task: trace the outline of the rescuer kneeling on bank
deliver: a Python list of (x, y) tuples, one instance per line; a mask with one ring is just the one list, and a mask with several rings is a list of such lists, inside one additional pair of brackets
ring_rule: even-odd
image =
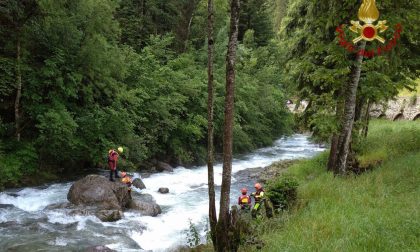
[(241, 208), (241, 210), (244, 210), (249, 211), (251, 208), (251, 200), (250, 196), (247, 195), (247, 188), (242, 188), (241, 191), (242, 195), (238, 198), (238, 204)]

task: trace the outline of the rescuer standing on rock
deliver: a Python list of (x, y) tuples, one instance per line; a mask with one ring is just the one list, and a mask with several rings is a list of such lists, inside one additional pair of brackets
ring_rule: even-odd
[(117, 164), (119, 156), (119, 155), (123, 153), (123, 148), (118, 146), (117, 151), (113, 149), (112, 149), (108, 151), (108, 163), (110, 170), (110, 181), (115, 181), (113, 178), (113, 174), (115, 174), (115, 178), (120, 178), (119, 174), (118, 176)]

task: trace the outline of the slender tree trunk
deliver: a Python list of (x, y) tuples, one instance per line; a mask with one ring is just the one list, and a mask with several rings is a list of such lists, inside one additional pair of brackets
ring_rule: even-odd
[(229, 230), (231, 222), (229, 213), (230, 199), (231, 174), (232, 166), (232, 153), (233, 133), (234, 111), (234, 95), (235, 73), (236, 50), (237, 44), (240, 1), (238, 0), (230, 0), (230, 25), (228, 49), (226, 59), (226, 92), (225, 101), (224, 130), (223, 153), (223, 168), (221, 192), (220, 207), (219, 219), (216, 228), (217, 232), (216, 234), (217, 238), (216, 247), (217, 251), (222, 252), (230, 251), (230, 239)]
[(191, 30), (191, 27), (194, 16), (195, 2), (194, 5), (192, 8), (192, 12), (190, 17), (189, 20), (187, 28), (187, 32), (184, 44), (184, 52), (186, 52), (188, 47), (188, 42)]
[(371, 103), (369, 99), (367, 102), (366, 111), (365, 111), (363, 127), (362, 131), (362, 135), (365, 139), (367, 137), (369, 125), (370, 117), (370, 113)]
[(21, 65), (21, 44), (19, 36), (19, 34), (16, 43), (16, 95), (14, 107), (15, 117), (15, 133), (17, 141), (20, 141), (20, 120), (21, 122), (20, 113), (20, 103), (22, 90), (22, 86)]
[(214, 174), (213, 166), (214, 156), (213, 150), (214, 150), (213, 138), (214, 134), (213, 124), (214, 110), (214, 95), (213, 78), (214, 80), (213, 72), (214, 50), (213, 25), (214, 27), (214, 11), (213, 0), (208, 0), (208, 102), (207, 106), (208, 112), (208, 143), (207, 154), (208, 176), (209, 209), (209, 217), (211, 237), (212, 241), (215, 246), (216, 240), (215, 235), (217, 220), (215, 204)]
[[(338, 173), (338, 170), (335, 170), (337, 159), (338, 154), (339, 138), (339, 134), (335, 132), (332, 137), (331, 139), (331, 143), (329, 159), (328, 161), (327, 168), (328, 171), (333, 171), (335, 174)], [(344, 86), (339, 89), (337, 97), (336, 110), (336, 119), (338, 123), (341, 120), (344, 108), (344, 100), (340, 97), (343, 97), (345, 88), (344, 89)]]
[[(339, 140), (338, 153), (336, 167), (340, 175), (345, 175), (347, 172), (347, 162), (353, 127), (355, 114), (357, 91), (360, 77), (363, 55), (357, 53), (354, 64), (351, 69), (351, 77), (348, 85), (347, 90), (345, 97), (344, 114), (343, 114), (341, 131)], [(364, 49), (366, 45), (366, 41), (363, 41), (359, 46), (359, 50)]]
[(333, 133), (333, 135), (331, 139), (331, 143), (330, 150), (329, 158), (327, 166), (327, 170), (330, 171), (334, 171), (335, 174), (337, 172), (334, 170), (337, 160), (338, 144), (339, 136), (335, 133)]

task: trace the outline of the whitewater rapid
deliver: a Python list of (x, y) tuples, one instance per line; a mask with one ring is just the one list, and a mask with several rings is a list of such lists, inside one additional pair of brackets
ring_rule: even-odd
[[(151, 194), (162, 209), (162, 214), (156, 217), (143, 216), (133, 211), (125, 212), (123, 219), (112, 223), (103, 223), (94, 216), (84, 216), (71, 214), (68, 209), (43, 209), (49, 205), (67, 202), (67, 193), (72, 183), (61, 183), (39, 188), (26, 188), (22, 190), (0, 192), (0, 251), (11, 249), (19, 251), (32, 251), (38, 249), (49, 251), (69, 251), (80, 250), (95, 245), (103, 245), (118, 251), (137, 251), (141, 249), (156, 251), (170, 251), (180, 245), (186, 245), (188, 225), (191, 221), (203, 237), (207, 224), (208, 204), (207, 169), (206, 165), (188, 169), (181, 167), (176, 168), (173, 172), (153, 174), (149, 177), (142, 179), (147, 189), (142, 190), (134, 189), (139, 192)], [(253, 180), (244, 184), (237, 183), (236, 172), (249, 168), (264, 167), (280, 160), (306, 158), (311, 157), (324, 150), (322, 146), (311, 143), (306, 135), (297, 134), (290, 137), (279, 139), (270, 147), (259, 149), (250, 154), (236, 157), (233, 162), (232, 169), (231, 204), (236, 202), (239, 193), (239, 189), (245, 186), (252, 188)], [(216, 190), (216, 200), (219, 201), (222, 168), (219, 164), (214, 167)], [(171, 191), (167, 194), (161, 194), (157, 192), (160, 187), (167, 187)], [(134, 178), (142, 176), (135, 172)]]

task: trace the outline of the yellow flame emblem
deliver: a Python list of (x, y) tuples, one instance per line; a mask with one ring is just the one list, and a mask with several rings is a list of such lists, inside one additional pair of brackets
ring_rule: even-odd
[(350, 30), (356, 33), (360, 33), (360, 36), (354, 39), (353, 42), (355, 44), (361, 40), (372, 41), (376, 39), (382, 43), (386, 40), (378, 35), (378, 30), (380, 34), (386, 30), (387, 30), (388, 26), (385, 26), (387, 20), (379, 21), (377, 25), (372, 25), (379, 17), (379, 12), (376, 6), (376, 0), (363, 0), (362, 4), (359, 9), (358, 14), (359, 20), (363, 21), (365, 24), (362, 26), (359, 21), (351, 21), (352, 27), (351, 25)]

